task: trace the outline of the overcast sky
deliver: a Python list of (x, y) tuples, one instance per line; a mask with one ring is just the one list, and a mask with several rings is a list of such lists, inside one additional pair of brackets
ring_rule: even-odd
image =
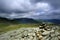
[(0, 17), (3, 17), (11, 19), (18, 18), (27, 18), (40, 19), (60, 19), (60, 0), (0, 0)]

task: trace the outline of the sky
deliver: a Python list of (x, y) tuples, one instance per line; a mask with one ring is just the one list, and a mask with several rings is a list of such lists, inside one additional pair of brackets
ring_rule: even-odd
[(60, 0), (0, 0), (0, 17), (8, 18), (8, 19), (21, 18), (27, 18), (40, 19), (60, 19)]

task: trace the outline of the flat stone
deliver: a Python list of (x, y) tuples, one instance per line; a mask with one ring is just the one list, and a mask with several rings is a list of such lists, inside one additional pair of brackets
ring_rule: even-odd
[(42, 33), (42, 35), (46, 35), (45, 36), (51, 33), (48, 31), (46, 31)]

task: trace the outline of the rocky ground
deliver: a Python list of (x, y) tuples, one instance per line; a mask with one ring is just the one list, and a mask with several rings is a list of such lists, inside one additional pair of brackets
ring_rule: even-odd
[(60, 40), (60, 33), (56, 30), (60, 28), (56, 27), (54, 27), (52, 28), (48, 26), (44, 28), (40, 26), (41, 27), (33, 28), (21, 28), (17, 30), (10, 31), (6, 33), (0, 35), (0, 40)]

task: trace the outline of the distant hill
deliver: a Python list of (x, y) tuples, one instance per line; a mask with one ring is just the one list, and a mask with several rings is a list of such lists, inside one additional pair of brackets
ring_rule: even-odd
[(20, 23), (39, 23), (39, 21), (29, 18), (16, 18), (18, 19), (13, 19), (13, 21), (16, 21)]
[(50, 22), (56, 24), (60, 24), (60, 19), (39, 19), (35, 20), (37, 19), (25, 18), (16, 18), (12, 20), (6, 18), (0, 17), (0, 23), (3, 22), (15, 23), (39, 23), (46, 22)]
[(60, 24), (60, 19), (39, 19), (40, 21), (49, 22), (56, 24)]
[(39, 21), (29, 18), (17, 18), (12, 20), (5, 18), (0, 17), (0, 22), (5, 22), (16, 23), (39, 23)]

